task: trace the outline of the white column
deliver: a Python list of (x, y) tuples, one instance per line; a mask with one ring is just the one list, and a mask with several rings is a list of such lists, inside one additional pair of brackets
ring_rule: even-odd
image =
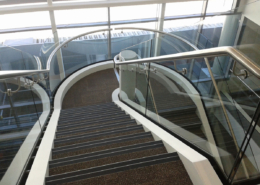
[[(166, 3), (161, 3), (163, 4), (158, 4), (157, 14), (158, 20), (157, 24), (156, 25), (156, 29), (160, 31), (163, 31), (164, 22), (164, 18), (165, 14)], [(159, 56), (160, 55), (161, 45), (161, 38), (162, 34), (158, 33), (156, 33), (156, 37), (154, 41), (154, 46), (155, 44), (154, 51), (155, 51), (154, 54), (155, 56)]]
[[(49, 12), (51, 24), (53, 36), (54, 36), (54, 40), (56, 47), (59, 45), (59, 39), (58, 35), (57, 30), (55, 19), (54, 12), (55, 11), (51, 10)], [(65, 72), (63, 62), (62, 54), (61, 49), (57, 51), (56, 54), (57, 59), (58, 63), (59, 70), (60, 80), (63, 80), (65, 77)], [(52, 0), (48, 0), (48, 5), (51, 6), (52, 6)]]

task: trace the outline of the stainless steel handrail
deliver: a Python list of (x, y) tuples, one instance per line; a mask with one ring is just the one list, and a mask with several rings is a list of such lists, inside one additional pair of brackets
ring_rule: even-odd
[(67, 40), (54, 49), (52, 53), (50, 55), (47, 61), (47, 64), (46, 69), (50, 70), (50, 64), (52, 60), (53, 57), (58, 50), (65, 45), (71, 41), (80, 37), (90, 34), (98, 32), (106, 31), (110, 31), (113, 29), (111, 28), (107, 29), (102, 29), (89, 32), (86, 32), (84, 33), (73, 37), (68, 40)]
[(50, 72), (48, 71), (50, 70), (6, 70), (4, 71), (0, 71), (0, 80), (10, 78), (24, 76), (29, 76), (37, 74), (46, 73)]
[[(219, 90), (213, 74), (208, 60), (207, 57), (217, 56), (228, 55), (228, 54), (237, 60), (237, 62), (241, 63), (242, 65), (246, 67), (259, 78), (260, 78), (260, 68), (258, 67), (248, 58), (245, 55), (234, 48), (230, 47), (221, 47), (208, 49), (200, 50), (194, 45), (188, 41), (183, 38), (176, 35), (167, 33), (160, 31), (152, 29), (141, 28), (131, 27), (122, 27), (120, 28), (116, 28), (116, 30), (129, 29), (133, 29), (150, 31), (155, 32), (173, 37), (185, 43), (194, 49), (195, 51), (186, 52), (175, 54), (156, 57), (147, 58), (135, 60), (125, 61), (121, 62), (115, 61), (115, 64), (118, 65), (130, 64), (139, 63), (144, 63), (159, 62), (172, 60), (185, 59), (204, 58), (206, 64), (213, 84), (215, 88), (215, 90), (217, 94), (227, 122), (229, 128), (233, 139), (234, 139), (237, 150), (239, 151), (239, 147), (230, 121)], [(245, 164), (243, 160), (242, 161), (242, 165), (245, 166)]]
[(139, 63), (160, 62), (172, 60), (187, 59), (201, 58), (210, 57), (224, 56), (228, 55), (230, 56), (242, 65), (252, 73), (258, 78), (260, 78), (260, 67), (256, 65), (253, 61), (238, 50), (234, 48), (229, 46), (224, 46), (226, 47), (220, 47), (207, 49), (199, 50), (192, 51), (174, 54), (167, 55), (155, 57), (141, 59), (137, 60), (133, 60), (121, 62), (116, 62), (116, 65), (120, 65), (138, 63)]
[(238, 50), (234, 48), (229, 46), (212, 48), (208, 49), (199, 50), (196, 46), (192, 44), (188, 41), (176, 35), (167, 33), (160, 31), (152, 29), (141, 28), (131, 27), (122, 27), (118, 28), (115, 28), (115, 30), (130, 29), (136, 29), (150, 31), (159, 33), (173, 37), (187, 44), (192, 47), (196, 51), (192, 51), (180, 53), (161, 56), (148, 58), (141, 59), (137, 60), (133, 60), (121, 62), (116, 62), (116, 65), (130, 64), (137, 63), (161, 62), (171, 60), (188, 59), (199, 58), (203, 58), (207, 61), (206, 57), (213, 57), (229, 55), (230, 56), (246, 68), (256, 76), (260, 79), (260, 67), (259, 67), (249, 58), (241, 52)]

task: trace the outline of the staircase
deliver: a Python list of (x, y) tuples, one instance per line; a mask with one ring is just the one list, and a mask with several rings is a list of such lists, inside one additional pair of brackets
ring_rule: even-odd
[(191, 137), (189, 133), (191, 133), (199, 137), (194, 137), (188, 141), (194, 143), (199, 142), (207, 139), (203, 131), (203, 126), (201, 121), (197, 114), (197, 107), (185, 90), (177, 83), (171, 80), (172, 84), (176, 87), (176, 92), (172, 93), (166, 87), (167, 84), (163, 84), (155, 79), (154, 74), (151, 74), (150, 77), (151, 85), (153, 93), (153, 96), (148, 96), (147, 106), (148, 110), (149, 110), (157, 114), (162, 118), (163, 118), (173, 124), (168, 125), (168, 129), (176, 133), (176, 128), (180, 127), (189, 132), (187, 135), (187, 133), (179, 132), (178, 134), (187, 139)]
[(112, 103), (105, 103), (107, 104), (94, 105), (83, 107), (62, 110), (60, 116), (53, 148), (52, 153), (52, 159), (49, 163), (49, 175), (46, 179), (46, 185), (63, 184), (69, 185), (90, 184), (125, 184), (186, 184), (184, 185), (192, 184), (188, 175), (181, 161), (176, 153), (167, 153), (162, 141), (154, 141), (151, 133), (144, 131), (142, 125), (137, 125), (137, 123)]

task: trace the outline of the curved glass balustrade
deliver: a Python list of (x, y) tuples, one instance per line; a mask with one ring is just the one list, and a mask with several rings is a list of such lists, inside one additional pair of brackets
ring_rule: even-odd
[(0, 98), (1, 100), (0, 111), (0, 175), (1, 183), (6, 184), (16, 183), (25, 170), (24, 168), (32, 154), (32, 152), (36, 145), (39, 138), (43, 131), (51, 110), (50, 103), (50, 98), (48, 94), (48, 73), (39, 73), (37, 71), (35, 75), (30, 75), (18, 76), (11, 78), (0, 78)]
[[(241, 180), (250, 178), (258, 175), (257, 151), (254, 146), (258, 145), (255, 140), (251, 140), (243, 158), (240, 150), (245, 144), (246, 135), (252, 124), (259, 100), (257, 89), (259, 85), (256, 77), (251, 74), (245, 79), (238, 77), (231, 72), (234, 61), (229, 57), (211, 57), (206, 60), (201, 58), (152, 63), (122, 65), (120, 70), (121, 84), (120, 96), (123, 101), (156, 122), (200, 149), (202, 153), (209, 155), (215, 160), (216, 164), (223, 172), (226, 177), (232, 174), (231, 180)], [(146, 58), (183, 52), (221, 46), (234, 46), (235, 37), (228, 37), (238, 28), (234, 26), (228, 33), (221, 33), (213, 27), (211, 39), (207, 38), (208, 32), (197, 32), (196, 30), (191, 33), (179, 30), (174, 32), (177, 38), (167, 34), (144, 30), (132, 29), (111, 31), (111, 36), (104, 30), (89, 34), (83, 34), (68, 42), (64, 41), (62, 47), (55, 51), (53, 43), (45, 47), (47, 55), (51, 56), (45, 65), (50, 68), (50, 86), (52, 93), (64, 78), (82, 67), (105, 60), (109, 60), (119, 53), (126, 60)], [(234, 24), (238, 26), (240, 14), (227, 16), (225, 24), (234, 19)], [(234, 167), (237, 163), (237, 158), (242, 158), (238, 172)], [(237, 74), (243, 68), (237, 64)], [(254, 137), (256, 138), (258, 133), (254, 131)]]
[(39, 70), (44, 69), (42, 65), (41, 61), (38, 57), (14, 48), (7, 46), (1, 46), (0, 49), (0, 69), (3, 70)]
[[(230, 174), (230, 180), (239, 181), (260, 176), (259, 166), (259, 159), (260, 145), (259, 141), (260, 133), (257, 126), (250, 141), (237, 167), (237, 162), (241, 155), (241, 148), (245, 149), (247, 134), (251, 134), (252, 123), (258, 121), (254, 115), (259, 110), (258, 107), (260, 97), (256, 88), (260, 83), (251, 79), (256, 77), (250, 73), (249, 78), (244, 79), (233, 74), (232, 69), (222, 66), (227, 63), (232, 64), (233, 60), (227, 56), (222, 57), (210, 57), (206, 62), (204, 58), (171, 61), (156, 63), (145, 63), (120, 65), (121, 86), (120, 93), (120, 99), (149, 118), (187, 142), (199, 148), (201, 152), (212, 157), (218, 166), (223, 172), (227, 179)], [(119, 54), (119, 58), (123, 61), (133, 60), (188, 51), (195, 49), (184, 42), (168, 35), (160, 33), (159, 37), (125, 49)], [(242, 67), (235, 67), (237, 75)]]

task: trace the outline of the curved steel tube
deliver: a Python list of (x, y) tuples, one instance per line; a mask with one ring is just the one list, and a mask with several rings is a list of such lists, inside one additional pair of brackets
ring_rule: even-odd
[(141, 28), (131, 27), (121, 27), (119, 28), (115, 28), (115, 30), (130, 29), (142, 30), (155, 32), (171, 36), (187, 44), (197, 51), (192, 51), (174, 54), (163, 56), (147, 58), (144, 59), (127, 61), (122, 63), (120, 62), (116, 62), (117, 65), (127, 64), (134, 63), (156, 62), (161, 62), (170, 60), (187, 59), (200, 58), (204, 58), (206, 62), (208, 61), (206, 57), (214, 57), (218, 56), (229, 55), (245, 67), (256, 76), (260, 79), (260, 67), (257, 66), (253, 61), (238, 50), (234, 48), (229, 46), (223, 47), (219, 47), (207, 49), (199, 50), (196, 46), (192, 44), (188, 41), (176, 35), (152, 29)]
[(7, 70), (5, 71), (0, 71), (0, 80), (10, 78), (22, 76), (28, 76), (37, 74), (42, 73), (46, 73), (50, 71), (48, 70)]
[(79, 37), (94, 33), (99, 32), (106, 31), (110, 31), (113, 29), (109, 28), (111, 29), (102, 29), (89, 32), (86, 32), (84, 33), (71, 38), (72, 39), (67, 40), (54, 49), (52, 53), (50, 55), (47, 61), (47, 64), (46, 69), (49, 70), (50, 70), (50, 64), (52, 60), (53, 57), (58, 50), (63, 46), (73, 40), (78, 38)]

